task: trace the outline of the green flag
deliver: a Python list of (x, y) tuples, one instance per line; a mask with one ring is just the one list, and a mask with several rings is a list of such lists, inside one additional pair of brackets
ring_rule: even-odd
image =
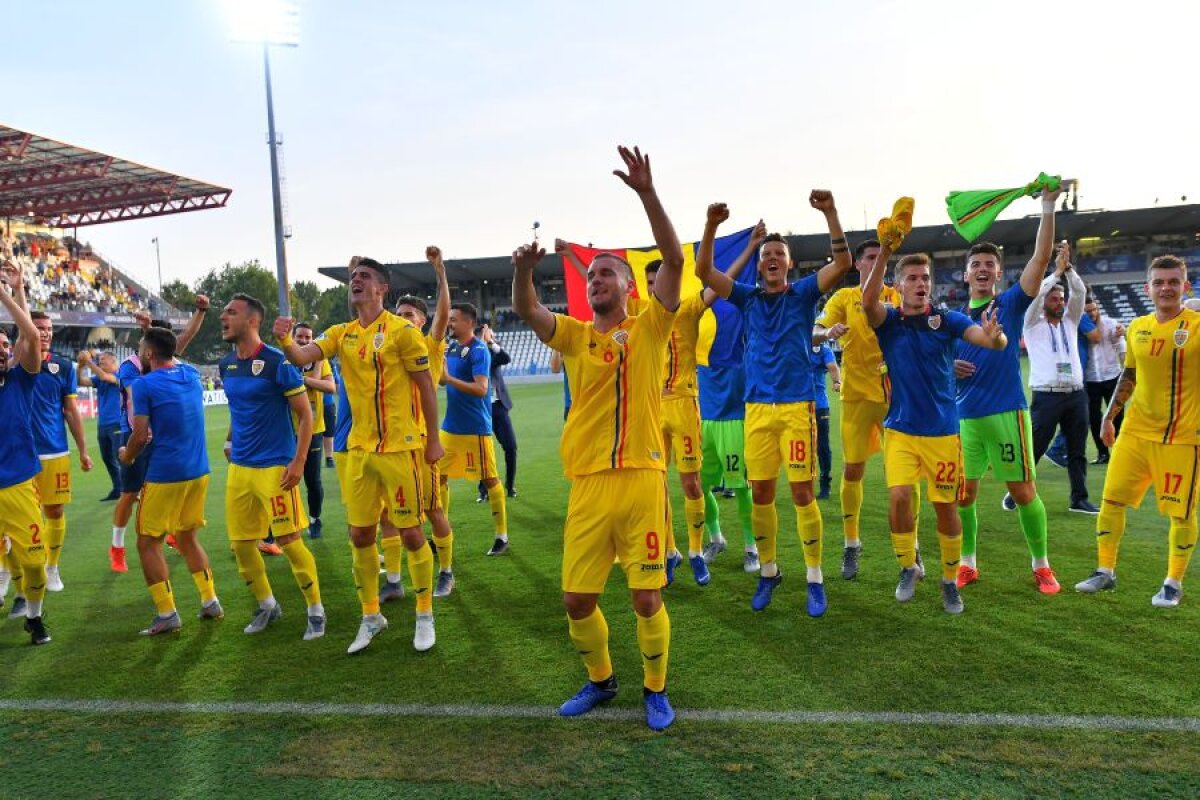
[(1060, 176), (1049, 176), (1043, 172), (1032, 182), (1025, 186), (1010, 189), (953, 191), (946, 197), (947, 211), (956, 230), (970, 243), (983, 234), (1007, 206), (1020, 197), (1037, 195), (1044, 189), (1054, 191), (1060, 188), (1062, 183)]

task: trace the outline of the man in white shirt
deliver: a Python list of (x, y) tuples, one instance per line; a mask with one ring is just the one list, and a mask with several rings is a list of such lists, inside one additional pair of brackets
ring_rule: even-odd
[[(1084, 371), (1085, 385), (1089, 406), (1089, 423), (1093, 441), (1099, 454), (1092, 464), (1106, 464), (1109, 459), (1109, 450), (1101, 439), (1100, 431), (1104, 408), (1110, 401), (1123, 368), (1125, 349), (1125, 327), (1102, 313), (1095, 297), (1088, 294), (1085, 311), (1100, 332), (1099, 341), (1088, 343), (1089, 356)], [(1114, 427), (1119, 434), (1123, 412), (1114, 417)]]
[[(1023, 335), (1030, 362), (1030, 384), (1032, 391), (1031, 415), (1035, 464), (1043, 456), (1060, 424), (1067, 440), (1068, 470), (1071, 486), (1069, 511), (1096, 515), (1099, 509), (1089, 502), (1086, 481), (1087, 462), (1085, 452), (1088, 427), (1088, 404), (1078, 347), (1078, 324), (1084, 312), (1086, 286), (1069, 262), (1069, 248), (1064, 241), (1059, 247), (1055, 271), (1042, 282), (1038, 293), (1025, 314)], [(1060, 282), (1065, 277), (1070, 293), (1068, 300)]]

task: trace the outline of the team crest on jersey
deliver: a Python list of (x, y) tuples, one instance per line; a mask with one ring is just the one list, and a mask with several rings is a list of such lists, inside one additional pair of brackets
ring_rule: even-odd
[(465, 346), (460, 349), (460, 358), (466, 358), (469, 354), (470, 348)]
[(942, 315), (938, 314), (936, 315), (930, 315), (928, 318), (928, 325), (930, 329), (937, 330), (941, 327), (942, 321)]
[(821, 352), (821, 347), (822, 346), (818, 345), (812, 347), (812, 351), (815, 355), (816, 354)]
[(57, 375), (60, 369), (59, 364), (53, 362), (49, 362), (46, 366), (48, 371), (53, 375)]
[(251, 367), (252, 375), (257, 376), (261, 374), (265, 366), (265, 360), (256, 359), (252, 362)]
[(1190, 332), (1187, 328), (1179, 328), (1174, 331), (1173, 336), (1173, 340), (1176, 348), (1182, 348), (1188, 340)]
[(380, 350), (384, 344), (385, 336), (384, 332), (377, 332), (373, 338), (373, 345), (375, 350)]
[(619, 329), (614, 331), (611, 338), (618, 344), (623, 346), (627, 343), (629, 335), (628, 331), (624, 329)]

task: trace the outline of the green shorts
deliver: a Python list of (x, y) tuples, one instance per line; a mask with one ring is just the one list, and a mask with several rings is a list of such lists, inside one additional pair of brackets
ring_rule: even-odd
[(708, 488), (723, 484), (726, 488), (737, 489), (747, 487), (744, 460), (744, 420), (702, 420), (701, 425), (702, 453), (701, 482), (703, 487)]
[(1022, 482), (1034, 480), (1036, 476), (1033, 455), (1031, 422), (1028, 410), (1022, 409), (993, 414), (985, 417), (960, 420), (960, 434), (963, 452), (964, 472), (966, 480), (980, 480), (990, 465), (997, 479), (1006, 482)]

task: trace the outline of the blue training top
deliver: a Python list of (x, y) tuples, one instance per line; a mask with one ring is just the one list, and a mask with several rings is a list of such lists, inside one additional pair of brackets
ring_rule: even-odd
[(10, 364), (6, 372), (0, 373), (0, 405), (8, 419), (0, 428), (0, 489), (5, 489), (27, 481), (39, 474), (42, 468), (36, 453), (32, 428), (32, 409), (34, 398), (36, 376), (29, 374), (19, 364), (12, 362), (10, 357)]
[(283, 353), (277, 349), (263, 344), (250, 358), (239, 359), (235, 350), (228, 353), (218, 364), (230, 410), (232, 447), (230, 461), (238, 466), (260, 468), (286, 465), (295, 457), (296, 437), (288, 398), (294, 395), (305, 394), (306, 390), (299, 370), (287, 361)]
[(814, 401), (814, 390), (809, 350), (817, 303), (821, 295), (817, 274), (812, 274), (790, 284), (784, 292), (771, 294), (760, 288), (734, 282), (729, 301), (743, 312), (746, 335), (746, 384), (745, 401), (756, 403), (786, 403)]
[(147, 416), (154, 436), (154, 456), (148, 464), (146, 482), (169, 483), (195, 479), (209, 473), (203, 403), (203, 389), (199, 372), (189, 364), (178, 364), (154, 370), (133, 384), (134, 416)]
[(51, 353), (44, 358), (41, 371), (34, 377), (34, 395), (32, 407), (32, 428), (37, 456), (57, 456), (68, 452), (65, 416), (63, 410), (63, 401), (77, 393), (77, 378), (74, 362), (60, 355)]
[(465, 435), (492, 435), (490, 370), (491, 354), (488, 348), (480, 339), (472, 337), (465, 345), (451, 341), (446, 351), (445, 374), (468, 383), (474, 382), (475, 377), (481, 375), (489, 379), (488, 389), (481, 398), (462, 391), (452, 385), (446, 384), (447, 406), (441, 429), (447, 433)]
[(810, 355), (813, 374), (815, 401), (815, 407), (819, 410), (828, 410), (830, 407), (826, 381), (827, 371), (827, 364), (836, 363), (836, 359), (828, 343), (824, 343), (810, 348)]
[(883, 427), (916, 436), (942, 436), (958, 434), (958, 421), (953, 368), (953, 360), (957, 341), (973, 323), (965, 314), (943, 308), (927, 309), (925, 313), (904, 317), (899, 309), (888, 307), (886, 319), (875, 331), (887, 367), (891, 385), (891, 401)]
[(956, 380), (957, 405), (959, 418), (972, 419), (1027, 408), (1027, 404), (1020, 364), (1020, 341), (1024, 323), (1024, 316), (1034, 298), (1026, 294), (1019, 283), (1010, 287), (987, 304), (973, 309), (968, 306), (961, 310), (977, 323), (985, 311), (993, 308), (1009, 340), (1005, 350), (991, 350), (973, 345), (961, 339), (956, 344), (956, 358), (974, 363), (977, 371), (969, 378)]

